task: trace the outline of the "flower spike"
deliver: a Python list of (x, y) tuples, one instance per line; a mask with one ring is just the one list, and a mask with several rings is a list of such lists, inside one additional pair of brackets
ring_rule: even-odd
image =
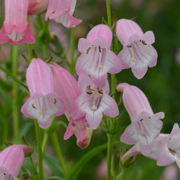
[(23, 106), (21, 110), (22, 113), (26, 116), (30, 118), (34, 118), (37, 119), (39, 124), (41, 128), (46, 128), (50, 125), (52, 116), (58, 116), (64, 113), (66, 109), (64, 104), (60, 99), (57, 93), (54, 92), (54, 83), (53, 76), (52, 72), (50, 68), (45, 62), (40, 59), (33, 59), (30, 65), (29, 66), (26, 74), (27, 82), (31, 97), (28, 100)]

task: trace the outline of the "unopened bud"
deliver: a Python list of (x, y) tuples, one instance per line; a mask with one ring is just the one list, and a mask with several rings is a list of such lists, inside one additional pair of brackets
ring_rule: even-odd
[(77, 138), (77, 144), (80, 148), (84, 149), (87, 148), (90, 143), (93, 131), (91, 128), (86, 128), (87, 130), (86, 135), (86, 137), (83, 141), (79, 141)]
[(139, 149), (138, 145), (134, 145), (130, 150), (129, 148), (129, 152), (128, 150), (124, 155), (123, 154), (121, 159), (120, 162), (122, 166), (122, 167), (127, 168), (131, 166), (141, 155), (141, 153)]

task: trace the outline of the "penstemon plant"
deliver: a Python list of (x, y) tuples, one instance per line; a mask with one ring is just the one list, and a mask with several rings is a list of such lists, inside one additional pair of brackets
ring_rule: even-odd
[[(0, 44), (11, 43), (10, 58), (11, 65), (1, 62), (0, 69), (4, 73), (0, 79), (2, 94), (11, 107), (8, 113), (3, 107), (3, 101), (0, 105), (2, 113), (0, 117), (3, 123), (2, 134), (2, 150), (0, 154), (0, 180), (74, 180), (78, 179), (85, 165), (92, 159), (106, 150), (105, 158), (103, 162), (104, 170), (99, 169), (99, 179), (114, 180), (129, 179), (127, 171), (131, 165), (141, 163), (136, 161), (141, 155), (156, 161), (157, 166), (166, 166), (175, 162), (180, 169), (180, 131), (178, 123), (174, 123), (171, 133), (161, 133), (165, 112), (154, 113), (144, 92), (128, 82), (120, 82), (119, 75), (125, 69), (131, 68), (134, 77), (141, 81), (150, 67), (156, 66), (158, 57), (157, 52), (152, 45), (155, 41), (154, 33), (150, 31), (144, 33), (134, 19), (117, 19), (116, 14), (111, 11), (110, 0), (104, 0), (107, 10), (107, 22), (104, 17), (97, 25), (90, 25), (91, 29), (87, 34), (86, 38), (80, 37), (76, 48), (75, 29), (83, 20), (75, 18), (76, 0), (5, 0), (5, 19), (0, 32)], [(62, 143), (60, 137), (70, 143), (69, 139), (74, 133), (77, 146), (84, 155), (76, 162), (72, 162), (64, 155)], [(52, 19), (54, 24), (58, 23), (70, 32), (70, 49), (66, 48), (57, 35), (51, 33)], [(88, 149), (89, 145), (93, 144), (94, 133), (103, 130), (108, 142), (104, 144), (99, 141), (95, 148)], [(19, 76), (19, 69), (22, 64), (18, 60), (21, 51), (18, 45), (22, 43), (26, 46), (22, 56), (28, 66)], [(123, 106), (130, 117), (131, 123), (124, 123)], [(56, 161), (48, 155), (53, 153), (48, 151), (49, 147), (54, 150)], [(46, 175), (45, 163), (52, 170), (51, 175)], [(64, 135), (57, 131), (61, 125), (66, 129)], [(9, 114), (12, 115), (12, 127), (7, 121)], [(9, 138), (11, 127), (13, 131), (13, 140)], [(8, 83), (8, 77), (11, 77), (12, 81)], [(37, 29), (35, 34), (31, 29)], [(89, 168), (89, 174), (94, 173)], [(124, 148), (127, 143), (128, 151)], [(75, 156), (73, 148), (71, 154)], [(35, 132), (31, 130), (35, 126)], [(67, 145), (71, 151), (71, 145)], [(86, 147), (88, 151), (84, 154)], [(61, 58), (60, 62), (56, 59)], [(94, 174), (91, 179), (95, 178)], [(24, 125), (21, 125), (22, 120)]]

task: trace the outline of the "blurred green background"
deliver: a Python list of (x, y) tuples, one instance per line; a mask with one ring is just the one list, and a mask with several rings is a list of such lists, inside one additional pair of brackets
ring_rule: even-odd
[[(137, 16), (136, 21), (141, 27), (144, 32), (151, 30), (154, 32), (156, 41), (153, 45), (158, 53), (158, 61), (157, 66), (148, 69), (147, 73), (142, 80), (137, 80), (133, 75), (130, 69), (124, 70), (117, 75), (118, 82), (126, 82), (140, 88), (146, 95), (153, 109), (154, 113), (161, 112), (165, 112), (165, 117), (163, 121), (162, 133), (170, 133), (171, 130), (174, 123), (180, 123), (180, 0), (111, 0), (111, 9), (116, 15), (118, 19), (123, 18), (130, 19)], [(80, 37), (85, 37), (90, 29), (89, 24), (96, 25), (102, 23), (102, 16), (107, 20), (106, 9), (106, 5), (105, 0), (78, 0), (75, 16), (83, 20), (83, 22), (76, 29), (76, 45)], [(12, 80), (0, 71), (0, 138), (0, 144), (2, 144), (5, 139), (8, 142), (13, 142), (12, 125), (12, 120), (13, 122), (11, 103), (12, 105)], [(77, 162), (80, 158), (94, 147), (107, 142), (107, 138), (105, 132), (100, 128), (94, 131), (91, 142), (88, 148), (83, 150), (76, 145), (76, 140), (75, 135), (66, 141), (63, 140), (63, 136), (65, 131), (64, 127), (58, 127), (58, 136), (65, 158), (73, 163)], [(128, 169), (127, 169), (124, 176), (124, 180), (163, 180), (162, 175), (164, 167), (158, 167), (155, 161), (142, 157)], [(31, 145), (35, 139), (34, 126), (33, 121), (29, 120), (23, 120), (26, 118), (21, 114), (20, 110), (24, 100), (28, 95), (22, 87), (19, 87), (18, 105), (20, 118), (20, 136), (24, 135)], [(96, 180), (101, 178), (97, 176), (96, 172), (99, 163), (106, 158), (106, 151), (103, 151), (91, 160), (83, 167), (82, 171), (78, 177), (79, 180)], [(55, 23), (50, 23), (51, 32), (58, 34), (60, 39), (65, 47), (65, 50), (68, 56), (69, 39), (70, 31), (62, 26)], [(11, 44), (7, 43), (0, 46), (0, 64), (7, 67), (11, 72), (11, 60), (9, 57)], [(19, 48), (20, 49), (19, 58), (18, 78), (25, 82), (25, 73), (27, 66), (20, 54), (22, 53), (28, 55), (27, 45), (22, 43)], [(4, 20), (4, 1), (0, 0), (0, 26), (1, 28)], [(130, 121), (128, 114), (124, 111), (120, 124), (121, 126), (128, 125)], [(50, 138), (49, 141), (46, 152), (50, 156), (56, 161)], [(41, 47), (37, 44), (33, 45), (39, 57), (43, 57)], [(31, 29), (34, 29), (34, 33), (37, 34), (33, 24), (35, 16), (29, 19), (31, 25)], [(55, 56), (50, 50), (49, 53), (53, 56), (55, 61), (60, 61), (59, 57)], [(47, 170), (47, 177), (51, 175), (53, 168), (49, 171)], [(56, 118), (57, 121), (61, 119), (67, 122), (65, 117)], [(123, 105), (119, 105), (121, 113), (124, 109)], [(5, 126), (8, 126), (8, 132), (3, 130)], [(119, 135), (117, 135), (114, 140), (119, 140)], [(127, 150), (131, 146), (126, 146)], [(176, 180), (174, 179), (167, 179), (170, 180)]]

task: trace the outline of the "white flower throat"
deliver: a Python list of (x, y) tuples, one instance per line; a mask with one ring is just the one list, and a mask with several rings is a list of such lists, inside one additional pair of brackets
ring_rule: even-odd
[(95, 88), (91, 88), (91, 85), (90, 85), (88, 86), (87, 87), (87, 92), (86, 92), (88, 96), (89, 100), (89, 104), (91, 108), (91, 110), (97, 110), (99, 108), (103, 95), (103, 89), (99, 89), (98, 86), (95, 90)]
[(98, 53), (98, 56), (94, 59), (97, 60), (98, 64), (97, 67), (98, 69), (103, 68), (103, 63), (102, 65), (103, 61), (102, 63), (103, 59), (103, 57), (102, 56), (103, 50), (104, 50), (106, 49), (100, 46), (95, 46), (93, 45), (87, 49), (86, 50), (86, 54), (88, 54), (91, 49), (93, 49), (95, 54)]
[(136, 50), (134, 46), (135, 43), (139, 43), (139, 42), (143, 44), (143, 45), (147, 45), (147, 42), (146, 44), (144, 40), (137, 40), (139, 41), (135, 41), (127, 45), (127, 46), (130, 50), (131, 57), (131, 61), (135, 61), (136, 59), (135, 52)]

